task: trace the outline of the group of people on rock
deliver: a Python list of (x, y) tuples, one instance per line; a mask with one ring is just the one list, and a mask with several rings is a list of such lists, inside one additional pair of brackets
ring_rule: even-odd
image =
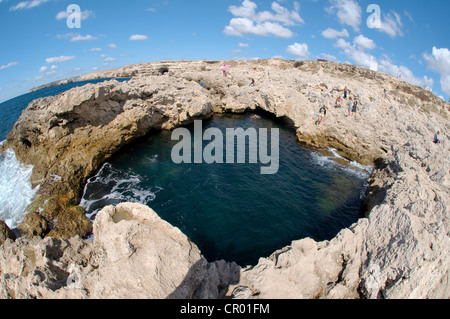
[[(358, 110), (359, 102), (357, 98), (356, 97), (354, 98), (349, 95), (350, 91), (346, 86), (343, 91), (343, 99), (341, 95), (336, 99), (335, 104), (335, 108), (341, 108), (346, 105), (347, 106), (348, 114), (349, 117), (354, 116), (356, 116)], [(326, 106), (324, 105), (319, 109), (318, 119), (316, 122), (317, 126), (318, 125), (322, 123), (323, 119), (326, 115)]]

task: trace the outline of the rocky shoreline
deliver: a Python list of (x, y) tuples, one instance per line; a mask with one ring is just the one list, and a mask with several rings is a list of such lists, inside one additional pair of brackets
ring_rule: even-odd
[[(449, 105), (429, 92), (384, 74), (348, 65), (308, 61), (271, 60), (223, 62), (207, 61), (151, 63), (125, 67), (105, 73), (105, 77), (134, 77), (129, 82), (112, 81), (75, 88), (57, 97), (50, 97), (33, 101), (23, 113), (1, 150), (13, 148), (20, 162), (34, 165), (31, 183), (40, 187), (34, 202), (29, 207), (29, 214), (20, 228), (26, 236), (14, 240), (6, 238), (0, 253), (0, 296), (6, 298), (66, 298), (128, 298), (217, 298), (225, 295), (240, 298), (450, 298), (449, 271), (450, 267), (449, 212)], [(154, 130), (168, 130), (219, 113), (239, 113), (262, 110), (292, 122), (300, 142), (310, 146), (335, 148), (342, 156), (363, 164), (376, 164), (376, 170), (371, 178), (366, 217), (328, 242), (317, 243), (310, 239), (300, 240), (260, 261), (255, 267), (242, 268), (232, 263), (206, 261), (193, 243), (186, 238), (168, 236), (177, 230), (159, 219), (145, 207), (129, 204), (105, 208), (101, 214), (109, 217), (101, 218), (92, 226), (78, 205), (83, 184), (109, 157)], [(334, 109), (334, 102), (346, 85), (361, 104), (356, 117), (347, 117), (346, 106)], [(127, 269), (143, 263), (149, 267), (131, 272), (124, 283), (114, 278), (114, 273), (122, 273), (119, 264), (125, 264)], [(317, 127), (314, 115), (323, 104), (329, 106), (325, 122)], [(81, 284), (75, 288), (66, 282), (76, 267)], [(173, 277), (161, 274), (161, 269), (172, 263), (179, 265)], [(96, 235), (93, 243), (86, 243), (79, 238), (93, 229)], [(230, 76), (225, 78), (219, 68), (225, 63), (232, 65)], [(431, 140), (438, 129), (441, 133), (442, 144), (434, 145)], [(180, 260), (168, 253), (175, 245), (180, 248)], [(150, 251), (156, 242), (166, 245)], [(152, 232), (161, 223), (164, 230)], [(252, 78), (257, 82), (255, 86), (249, 86)], [(385, 88), (389, 94), (387, 98), (382, 94)], [(107, 234), (116, 237), (103, 240)]]

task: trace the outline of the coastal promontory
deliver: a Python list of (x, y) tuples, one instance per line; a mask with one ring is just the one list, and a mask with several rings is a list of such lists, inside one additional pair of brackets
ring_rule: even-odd
[[(110, 81), (78, 87), (59, 95), (35, 100), (24, 111), (0, 150), (13, 149), (19, 161), (34, 166), (31, 183), (39, 189), (33, 202), (28, 208), (28, 215), (20, 227), (22, 237), (16, 238), (4, 227), (0, 252), (0, 297), (5, 298), (219, 298), (223, 297), (248, 298), (450, 298), (450, 224), (449, 105), (430, 92), (383, 73), (343, 64), (311, 61), (292, 61), (271, 59), (250, 61), (191, 61), (146, 63), (88, 75), (82, 78), (131, 77), (127, 82)], [(368, 182), (369, 192), (365, 201), (364, 217), (330, 241), (318, 242), (308, 238), (299, 240), (265, 258), (252, 267), (221, 261), (206, 260), (199, 249), (180, 230), (161, 220), (151, 208), (129, 203), (105, 207), (92, 225), (79, 203), (84, 184), (109, 158), (156, 130), (170, 130), (219, 113), (239, 113), (266, 112), (289, 123), (303, 145), (313, 148), (333, 148), (343, 157), (364, 165), (373, 165), (374, 171)], [(335, 108), (335, 101), (342, 93), (345, 86), (359, 103), (358, 116), (347, 116), (347, 107)], [(324, 104), (328, 108), (325, 121), (317, 126), (315, 115)], [(93, 242), (80, 239), (91, 231), (95, 234)], [(441, 144), (433, 144), (433, 136), (440, 130)], [(231, 65), (226, 77), (219, 68), (226, 64)]]

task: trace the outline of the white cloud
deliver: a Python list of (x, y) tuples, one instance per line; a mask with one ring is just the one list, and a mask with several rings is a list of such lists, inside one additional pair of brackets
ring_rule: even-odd
[(87, 36), (81, 36), (79, 33), (78, 35), (74, 35), (70, 40), (71, 42), (84, 41), (88, 41), (97, 40), (98, 38), (93, 36), (89, 34), (85, 35)]
[(273, 35), (279, 37), (285, 38), (289, 38), (293, 36), (293, 34), (291, 30), (280, 25), (281, 24), (271, 22), (257, 23), (256, 24), (248, 18), (232, 18), (228, 27), (224, 29), (225, 34), (235, 36), (244, 36), (244, 34), (252, 34), (262, 36)]
[[(72, 12), (62, 11), (56, 15), (56, 20), (61, 20), (66, 19), (72, 14), (73, 14)], [(94, 12), (87, 10), (81, 12), (81, 20), (85, 20), (89, 18), (90, 17), (95, 17), (95, 16)]]
[(17, 62), (11, 62), (5, 65), (2, 65), (0, 66), (0, 70), (2, 70), (16, 65), (20, 63)]
[(118, 47), (115, 43), (112, 43), (108, 44), (109, 49), (110, 48), (114, 48), (114, 49)]
[(430, 69), (437, 72), (441, 74), (450, 74), (450, 50), (447, 48), (441, 48), (433, 47), (431, 55), (424, 53), (424, 58), (427, 62)]
[(89, 34), (83, 36), (77, 33), (68, 33), (64, 34), (58, 34), (56, 37), (56, 38), (61, 39), (68, 39), (72, 42), (85, 41), (91, 41), (99, 39), (97, 38), (99, 37), (95, 37)]
[(338, 62), (337, 58), (334, 56), (329, 54), (323, 53), (322, 52), (321, 56), (326, 59), (333, 62)]
[(384, 20), (381, 20), (380, 28), (376, 28), (381, 32), (383, 32), (394, 38), (398, 35), (403, 36), (403, 33), (401, 29), (402, 25), (401, 18), (399, 14), (394, 11), (391, 12), (393, 13), (383, 14), (383, 16)]
[(139, 41), (146, 40), (150, 39), (145, 35), (144, 35), (134, 34), (136, 35), (132, 35), (130, 38), (130, 40), (135, 41)]
[(331, 28), (328, 28), (322, 32), (322, 36), (328, 39), (333, 39), (339, 37), (349, 37), (349, 33), (348, 32), (345, 28), (341, 31), (336, 30)]
[(369, 69), (376, 71), (378, 70), (378, 66), (377, 59), (373, 56), (367, 53), (362, 50), (357, 45), (349, 43), (343, 39), (338, 39), (335, 45), (335, 47), (342, 49), (347, 57), (353, 61), (357, 65)]
[(103, 50), (100, 48), (92, 48), (88, 51), (95, 52), (100, 52)]
[(60, 56), (58, 57), (54, 57), (48, 58), (46, 59), (46, 63), (51, 64), (55, 63), (59, 63), (72, 60), (76, 58), (76, 56)]
[(307, 59), (309, 55), (308, 46), (306, 43), (295, 43), (293, 44), (288, 46), (288, 47), (286, 51), (288, 53), (296, 56), (300, 59)]
[(14, 11), (26, 9), (30, 9), (38, 6), (49, 1), (50, 0), (33, 0), (31, 1), (23, 1), (14, 6), (9, 9), (10, 11)]
[(116, 58), (108, 57), (106, 59), (105, 57), (105, 62), (112, 62), (116, 61)]
[(360, 50), (371, 50), (377, 47), (374, 41), (362, 35), (358, 35), (353, 41), (355, 45), (357, 45)]
[(354, 0), (330, 0), (331, 6), (324, 9), (330, 14), (336, 14), (341, 24), (351, 26), (355, 31), (359, 31), (359, 27), (361, 23), (362, 14), (362, 10), (358, 3)]
[(429, 86), (427, 87), (432, 87), (434, 83), (433, 79), (429, 78), (425, 76), (421, 78), (416, 77), (410, 69), (402, 65), (400, 66), (395, 65), (387, 59), (382, 59), (379, 64), (379, 70), (383, 72), (387, 73), (393, 76), (401, 75), (402, 80), (420, 87)]
[(441, 88), (446, 94), (450, 95), (450, 50), (447, 48), (441, 48), (433, 47), (431, 55), (426, 53), (423, 56), (428, 64), (428, 68), (436, 72), (441, 76), (440, 80)]
[(234, 17), (230, 20), (229, 25), (225, 27), (224, 32), (226, 35), (237, 36), (243, 36), (246, 34), (252, 34), (261, 36), (272, 35), (284, 38), (289, 38), (293, 36), (293, 32), (288, 27), (299, 25), (304, 23), (304, 21), (299, 14), (300, 5), (296, 2), (294, 2), (294, 10), (290, 10), (273, 1), (271, 7), (272, 11), (266, 11), (256, 12), (257, 6), (255, 3), (249, 0), (244, 0), (241, 6), (230, 6), (228, 10), (231, 12)]
[(249, 47), (249, 44), (245, 43), (239, 43), (239, 47), (242, 47), (240, 48), (245, 47)]
[(43, 66), (39, 69), (39, 73), (42, 73), (48, 70), (48, 67), (47, 66)]

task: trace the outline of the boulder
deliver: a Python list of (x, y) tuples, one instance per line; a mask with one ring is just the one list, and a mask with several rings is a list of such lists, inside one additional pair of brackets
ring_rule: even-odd
[(3, 245), (4, 242), (9, 239), (13, 240), (17, 239), (16, 238), (15, 234), (11, 231), (7, 224), (3, 221), (0, 221), (0, 246)]

